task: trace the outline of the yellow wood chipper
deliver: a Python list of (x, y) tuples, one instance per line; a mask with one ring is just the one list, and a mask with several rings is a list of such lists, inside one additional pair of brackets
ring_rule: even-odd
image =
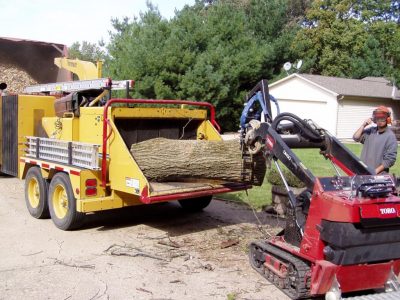
[(80, 227), (86, 213), (137, 205), (178, 200), (183, 208), (191, 210), (201, 210), (209, 204), (213, 194), (250, 188), (246, 184), (233, 182), (202, 179), (173, 182), (153, 182), (147, 179), (133, 157), (129, 149), (132, 144), (158, 137), (173, 139), (188, 139), (221, 140), (213, 106), (210, 103), (174, 100), (111, 99), (112, 90), (121, 89), (128, 91), (132, 89), (133, 81), (112, 81), (108, 79), (90, 80), (38, 85), (27, 87), (24, 94), (1, 97), (1, 106), (2, 143), (1, 172), (25, 179), (25, 199), (30, 214), (37, 219), (51, 217), (56, 226), (64, 231)]

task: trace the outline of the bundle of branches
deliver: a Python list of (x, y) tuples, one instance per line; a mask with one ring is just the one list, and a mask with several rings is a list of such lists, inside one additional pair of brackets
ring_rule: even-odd
[(25, 71), (19, 67), (8, 64), (0, 64), (0, 82), (4, 82), (8, 85), (7, 89), (8, 93), (12, 93), (13, 94), (22, 93), (26, 86), (37, 84), (37, 82)]
[(265, 176), (266, 168), (265, 161), (262, 155), (253, 156), (251, 161), (243, 161), (241, 149), (239, 140), (221, 141), (189, 140), (176, 140), (161, 138), (157, 138), (131, 145), (131, 153), (142, 171), (149, 181), (182, 181), (194, 179), (210, 179), (223, 180), (233, 182), (244, 182), (256, 185), (261, 185)]
[[(287, 182), (290, 187), (300, 188), (304, 188), (305, 186), (304, 182), (303, 182), (297, 178), (294, 174), (284, 167), (282, 171)], [(274, 168), (268, 172), (267, 177), (268, 182), (269, 182), (273, 185), (283, 186), (284, 185), (280, 175), (277, 170)]]

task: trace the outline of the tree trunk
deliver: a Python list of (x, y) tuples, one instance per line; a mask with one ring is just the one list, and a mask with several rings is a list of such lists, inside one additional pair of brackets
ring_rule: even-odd
[(253, 156), (246, 160), (242, 160), (242, 153), (239, 140), (221, 141), (189, 140), (176, 140), (161, 138), (156, 138), (135, 144), (131, 145), (131, 153), (142, 171), (149, 181), (178, 181), (192, 179), (215, 179), (233, 182), (244, 182), (256, 185), (261, 185), (265, 175), (266, 168), (265, 161), (261, 155)]

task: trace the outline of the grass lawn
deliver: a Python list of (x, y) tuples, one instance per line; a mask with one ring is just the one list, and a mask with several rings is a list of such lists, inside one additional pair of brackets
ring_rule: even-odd
[[(243, 191), (218, 195), (218, 197), (225, 199), (247, 203), (256, 209), (260, 209), (261, 207), (271, 203), (271, 184), (265, 179), (263, 185), (259, 187), (254, 187), (247, 191)], [(319, 149), (294, 149), (295, 153), (307, 168), (309, 168), (315, 176), (332, 176), (336, 174), (329, 160), (325, 160), (319, 153)], [(350, 143), (352, 144), (345, 144), (355, 155), (359, 156), (363, 146), (360, 144)], [(396, 174), (396, 176), (400, 176), (400, 159), (398, 159), (395, 164), (390, 170), (391, 174)], [(398, 149), (398, 153), (400, 153), (400, 149)]]

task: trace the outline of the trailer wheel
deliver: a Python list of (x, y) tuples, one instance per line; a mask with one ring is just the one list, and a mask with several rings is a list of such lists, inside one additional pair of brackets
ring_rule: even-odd
[(212, 199), (212, 196), (205, 196), (203, 197), (195, 198), (180, 200), (178, 200), (182, 208), (187, 211), (194, 212), (200, 211), (207, 207), (210, 203)]
[(51, 218), (56, 226), (60, 229), (65, 230), (72, 230), (77, 228), (81, 226), (83, 222), (84, 214), (77, 211), (76, 208), (76, 200), (73, 193), (72, 187), (69, 176), (65, 173), (61, 172), (55, 175), (52, 179), (49, 188), (49, 207)]
[(42, 177), (41, 171), (39, 167), (31, 167), (28, 171), (25, 180), (25, 201), (29, 212), (34, 218), (41, 219), (49, 218), (48, 197), (48, 188), (49, 186), (47, 180)]

